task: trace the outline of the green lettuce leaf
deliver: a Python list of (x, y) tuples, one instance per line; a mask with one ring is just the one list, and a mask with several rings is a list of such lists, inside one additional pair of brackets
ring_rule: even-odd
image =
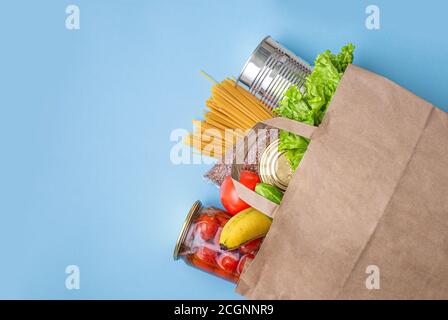
[[(303, 93), (295, 86), (291, 86), (285, 93), (278, 108), (274, 109), (275, 113), (280, 116), (312, 125), (317, 126), (321, 123), (333, 95), (348, 65), (353, 62), (353, 54), (355, 47), (350, 43), (342, 48), (338, 54), (333, 54), (328, 50), (317, 56), (313, 72), (306, 79)], [(298, 166), (309, 144), (309, 140), (305, 138), (285, 131), (281, 131), (280, 134), (279, 152), (285, 152), (285, 156), (289, 162), (292, 169), (295, 170)]]

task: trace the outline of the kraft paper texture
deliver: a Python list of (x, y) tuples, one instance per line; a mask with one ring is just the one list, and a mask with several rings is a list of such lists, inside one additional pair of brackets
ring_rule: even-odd
[[(307, 151), (292, 179), (280, 205), (266, 209), (268, 214), (275, 212), (272, 226), (253, 262), (244, 270), (237, 287), (237, 292), (251, 299), (448, 299), (448, 115), (417, 96), (385, 78), (351, 64), (346, 71), (330, 104), (323, 123), (317, 128), (299, 127), (299, 131), (312, 137)], [(366, 280), (371, 269), (379, 271), (379, 289), (367, 289)], [(243, 192), (248, 203), (259, 199)]]

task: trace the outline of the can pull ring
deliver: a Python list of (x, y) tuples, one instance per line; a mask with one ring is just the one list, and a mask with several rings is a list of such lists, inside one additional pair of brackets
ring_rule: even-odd
[(274, 217), (275, 213), (278, 208), (278, 205), (260, 195), (246, 187), (244, 185), (232, 178), (233, 183), (238, 197), (248, 204), (252, 207), (272, 218)]

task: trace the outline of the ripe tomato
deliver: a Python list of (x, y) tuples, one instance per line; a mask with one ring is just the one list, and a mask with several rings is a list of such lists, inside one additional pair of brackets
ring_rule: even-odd
[(214, 273), (214, 271), (216, 268), (212, 265), (197, 258), (198, 257), (193, 256), (193, 257), (189, 259), (191, 264), (200, 269), (204, 271)]
[(248, 188), (252, 190), (255, 190), (256, 184), (262, 181), (260, 180), (259, 176), (255, 173), (247, 170), (241, 170), (240, 173), (240, 182)]
[(218, 222), (220, 227), (224, 227), (224, 226), (230, 218), (229, 217), (217, 216), (216, 217), (216, 218)]
[(233, 273), (236, 269), (238, 265), (238, 257), (229, 253), (223, 253), (218, 259), (218, 266), (229, 273)]
[(201, 247), (196, 251), (195, 256), (198, 259), (210, 265), (216, 265), (216, 261), (217, 253), (213, 250), (210, 248), (204, 246), (202, 247)]
[[(231, 177), (227, 176), (224, 180), (221, 186), (220, 193), (221, 201), (223, 205), (231, 215), (234, 215), (241, 211), (250, 207), (249, 205), (239, 198), (237, 194)], [(261, 181), (257, 174), (243, 169), (240, 173), (240, 182), (249, 189), (254, 190), (257, 183)]]
[(201, 215), (197, 221), (196, 230), (196, 231), (204, 241), (208, 241), (214, 237), (219, 227), (217, 222), (214, 217), (213, 217), (206, 215), (202, 215), (202, 217)]
[(258, 250), (260, 245), (263, 238), (259, 238), (254, 240), (253, 240), (246, 243), (242, 245), (239, 249), (242, 254), (254, 253), (254, 252)]
[(256, 257), (252, 254), (250, 253), (241, 257), (241, 258), (238, 265), (237, 269), (237, 273), (240, 274), (243, 272), (245, 264), (246, 264), (247, 260), (252, 260)]

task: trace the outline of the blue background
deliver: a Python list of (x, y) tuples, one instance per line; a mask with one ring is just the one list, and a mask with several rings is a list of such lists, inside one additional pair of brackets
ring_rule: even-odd
[[(206, 204), (218, 204), (218, 189), (201, 178), (210, 165), (173, 165), (170, 161), (170, 132), (176, 128), (191, 129), (191, 119), (200, 117), (210, 90), (210, 83), (197, 73), (203, 69), (218, 79), (236, 75), (258, 42), (269, 34), (309, 62), (324, 49), (337, 50), (350, 40), (357, 46), (356, 63), (388, 77), (442, 108), (447, 108), (448, 41), (446, 36), (448, 7), (445, 1), (276, 1), (270, 0), (232, 1), (86, 1), (1, 1), (0, 20), (0, 260), (0, 298), (58, 298), (63, 299), (94, 298), (240, 298), (233, 290), (233, 285), (172, 260), (173, 246), (185, 216), (192, 203), (199, 198)], [(381, 30), (369, 31), (364, 26), (366, 6), (373, 3), (381, 8)], [(65, 9), (68, 4), (77, 4), (81, 11), (81, 30), (72, 31), (65, 29)], [(65, 266), (75, 264), (81, 268), (81, 290), (65, 289)]]

